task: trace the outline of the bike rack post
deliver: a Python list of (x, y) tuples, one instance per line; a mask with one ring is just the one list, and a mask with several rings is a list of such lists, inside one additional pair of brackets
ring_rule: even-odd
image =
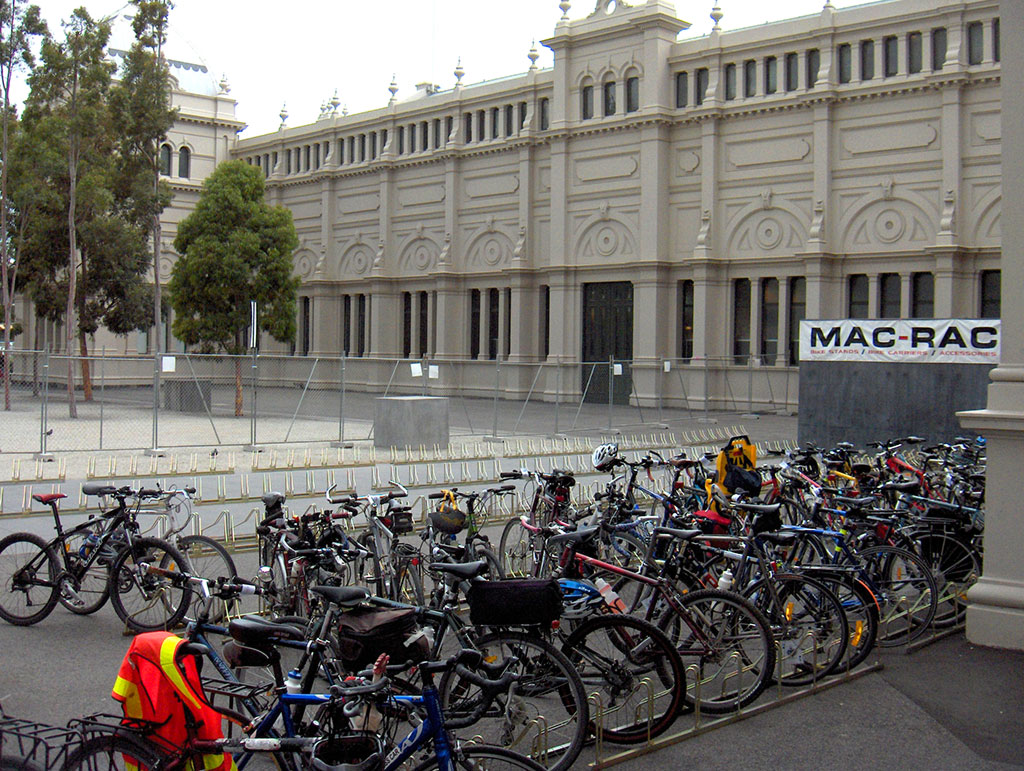
[(604, 727), (603, 723), (605, 711), (603, 701), (599, 693), (595, 692), (588, 697), (588, 702), (594, 706), (592, 713), (592, 720), (594, 727), (593, 731), (595, 739), (595, 765), (599, 766), (602, 763), (604, 738), (603, 735)]

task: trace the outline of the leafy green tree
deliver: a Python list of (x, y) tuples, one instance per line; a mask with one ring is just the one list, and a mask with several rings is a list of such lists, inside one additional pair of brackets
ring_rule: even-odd
[[(2, 137), (0, 141), (0, 240), (0, 296), (3, 308), (3, 351), (9, 351), (15, 324), (13, 313), (13, 299), (18, 267), (18, 252), (12, 249), (11, 204), (8, 187), (11, 138), (11, 125), (15, 118), (11, 103), (11, 87), (14, 74), (19, 71), (31, 70), (35, 64), (30, 39), (46, 32), (45, 23), (41, 20), (38, 6), (22, 3), (17, 0), (0, 0), (0, 96), (2, 100)], [(11, 357), (4, 354), (1, 377), (4, 385), (4, 409), (10, 411), (10, 377)]]
[(148, 227), (151, 231), (153, 276), (153, 322), (157, 332), (155, 352), (160, 353), (162, 341), (159, 331), (162, 320), (160, 262), (161, 234), (160, 215), (171, 199), (170, 187), (159, 179), (159, 147), (175, 120), (177, 111), (170, 106), (171, 90), (169, 70), (161, 51), (166, 40), (169, 12), (174, 6), (169, 0), (133, 0), (135, 11), (133, 22), (135, 41), (127, 54), (124, 65), (111, 95), (112, 112), (119, 117), (119, 162), (117, 188), (124, 215), (131, 223)]
[[(175, 316), (172, 327), (175, 337), (205, 353), (219, 351), (238, 355), (245, 351), (245, 333), (250, 321), (250, 301), (258, 303), (258, 327), (280, 342), (294, 342), (296, 330), (296, 296), (300, 280), (292, 275), (292, 254), (299, 244), (290, 211), (280, 206), (270, 206), (264, 200), (264, 179), (259, 169), (240, 160), (222, 163), (205, 182), (195, 210), (180, 224), (173, 246), (180, 256), (174, 265), (168, 289)], [(236, 416), (242, 416), (241, 359), (236, 357)]]

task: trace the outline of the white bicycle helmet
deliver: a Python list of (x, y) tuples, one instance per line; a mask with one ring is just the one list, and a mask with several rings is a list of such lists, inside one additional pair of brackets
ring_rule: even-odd
[(610, 443), (601, 445), (592, 451), (592, 464), (595, 469), (602, 472), (607, 471), (614, 467), (615, 463), (618, 458), (618, 445), (614, 443)]

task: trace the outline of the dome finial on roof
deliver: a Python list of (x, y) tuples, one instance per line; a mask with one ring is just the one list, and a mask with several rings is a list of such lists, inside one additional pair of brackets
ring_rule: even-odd
[(281, 110), (279, 114), (281, 121), (280, 128), (284, 128), (289, 114), (285, 103), (283, 103)]
[(568, 0), (560, 0), (559, 7), (563, 14), (560, 21), (568, 21), (569, 19), (568, 14), (571, 4)]
[(461, 57), (459, 57), (457, 61), (456, 67), (453, 73), (456, 79), (455, 89), (462, 87), (461, 81), (465, 74), (465, 71), (461, 64)]
[(832, 0), (825, 0), (823, 8), (823, 10), (828, 10), (835, 9), (833, 5)]
[(339, 98), (337, 89), (335, 89), (332, 97), (329, 103), (332, 109), (331, 115), (335, 117), (338, 113), (338, 108), (341, 102)]
[(396, 98), (396, 94), (399, 89), (396, 80), (396, 76), (394, 73), (393, 77), (388, 89), (391, 95), (389, 102), (389, 106), (396, 104), (397, 100)]
[(538, 52), (536, 48), (536, 41), (534, 40), (531, 45), (531, 48), (528, 54), (528, 59), (530, 60), (531, 64), (528, 71), (534, 71), (538, 69), (536, 63), (539, 57)]
[(218, 84), (219, 90), (219, 94), (224, 95), (228, 94), (231, 90), (226, 74), (222, 74), (222, 77)]
[(714, 22), (713, 30), (720, 30), (719, 22), (720, 22), (724, 15), (722, 11), (717, 2), (716, 2), (710, 14), (710, 17)]

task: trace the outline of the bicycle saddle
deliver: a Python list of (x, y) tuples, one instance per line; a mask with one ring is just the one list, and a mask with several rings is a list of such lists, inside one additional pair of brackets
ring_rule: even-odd
[(370, 596), (370, 592), (366, 588), (360, 587), (339, 587), (318, 585), (318, 586), (309, 587), (311, 591), (323, 597), (331, 603), (341, 606), (352, 607), (360, 604)]
[(432, 571), (438, 571), (448, 573), (462, 579), (470, 579), (487, 572), (488, 565), (484, 559), (465, 563), (430, 563), (427, 568)]
[(292, 640), (299, 641), (307, 639), (305, 629), (291, 623), (279, 623), (256, 616), (251, 615), (231, 620), (229, 624), (229, 633), (231, 637), (244, 645), (260, 647), (270, 645), (281, 640)]

